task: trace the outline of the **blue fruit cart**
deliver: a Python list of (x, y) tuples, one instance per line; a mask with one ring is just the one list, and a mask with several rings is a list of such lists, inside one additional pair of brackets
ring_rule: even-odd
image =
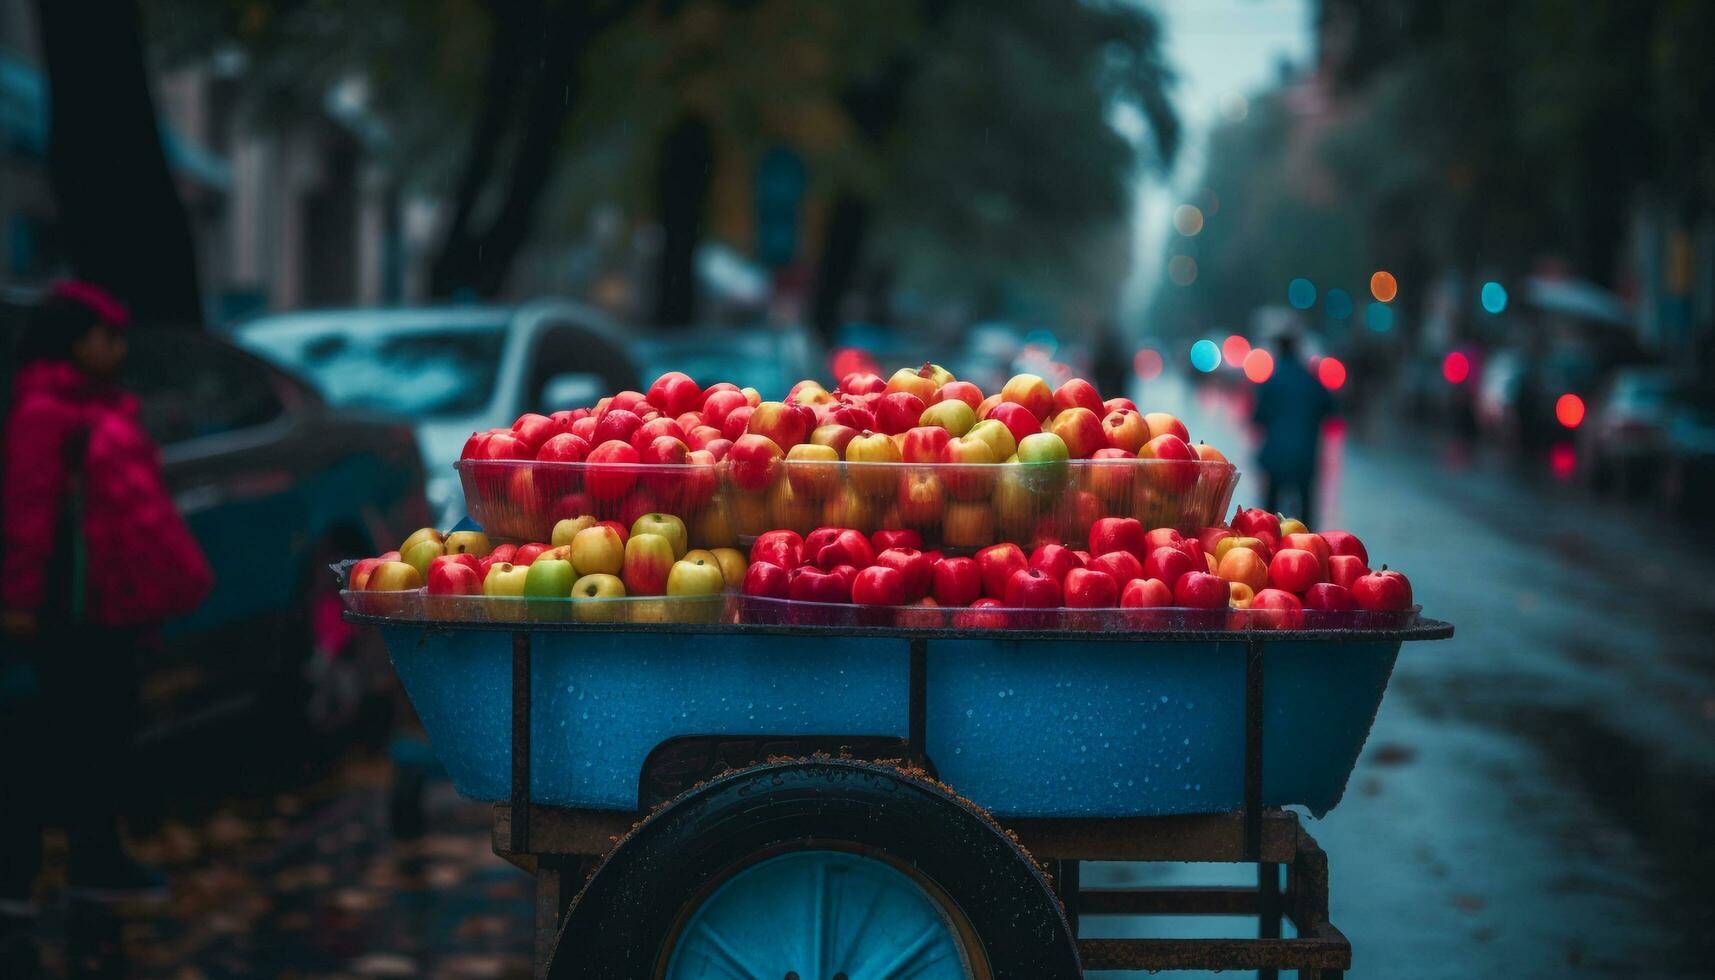
[[(1382, 629), (1006, 630), (735, 622), (454, 622), (349, 614), (379, 628), (425, 729), (461, 795), (495, 803), (495, 851), (538, 877), (537, 976), (861, 980), (902, 977), (1049, 980), (1093, 970), (1300, 970), (1299, 976), (1336, 977), (1350, 965), (1351, 947), (1328, 921), (1326, 859), (1287, 805), (1321, 814), (1338, 803), (1371, 725), (1402, 642), (1450, 637), (1451, 625), (1413, 616)], [(1238, 861), (1257, 865), (1255, 888), (1080, 888), (1080, 861)], [(1077, 936), (1080, 915), (1239, 914), (1258, 918), (1257, 939), (1090, 939)]]

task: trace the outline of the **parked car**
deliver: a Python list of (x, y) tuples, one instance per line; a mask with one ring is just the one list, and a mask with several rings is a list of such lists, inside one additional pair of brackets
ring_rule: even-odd
[(1591, 408), (1582, 430), (1583, 451), (1580, 455), (1588, 467), (1592, 481), (1600, 489), (1615, 484), (1623, 492), (1659, 484), (1665, 473), (1664, 462), (1670, 424), (1676, 413), (1677, 402), (1674, 382), (1667, 371), (1657, 368), (1624, 368), (1617, 370)]
[(465, 516), (462, 488), (451, 466), (471, 432), (510, 424), (523, 412), (590, 404), (603, 394), (640, 387), (642, 376), (621, 327), (595, 308), (567, 302), (545, 301), (516, 307), (460, 306), (395, 309), (345, 309), (299, 312), (259, 318), (234, 331), (237, 343), (284, 368), (306, 376), (330, 404), (381, 412), (414, 423), (428, 479), (428, 497), (434, 524), (446, 528)]
[[(428, 516), (419, 453), (410, 427), (331, 408), (308, 385), (226, 341), (194, 330), (132, 329), (123, 383), (139, 396), (141, 424), (162, 447), (165, 482), (214, 569), (214, 589), (198, 611), (164, 628), (165, 649), (143, 665), (141, 741), (150, 741), (207, 721), (265, 707), (329, 727), (348, 719), (361, 689), (354, 689), (353, 672), (324, 669), (350, 633), (340, 630), (335, 582), (326, 565), (341, 557), (389, 548)], [(0, 379), (13, 377), (12, 353), (28, 299), (14, 294), (0, 302)]]

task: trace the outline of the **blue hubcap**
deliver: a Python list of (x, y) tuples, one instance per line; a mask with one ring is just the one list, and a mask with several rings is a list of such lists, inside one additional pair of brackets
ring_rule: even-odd
[(664, 977), (668, 980), (963, 980), (972, 977), (953, 926), (936, 902), (905, 873), (879, 860), (840, 851), (805, 850), (769, 858), (739, 872), (716, 889), (686, 921)]

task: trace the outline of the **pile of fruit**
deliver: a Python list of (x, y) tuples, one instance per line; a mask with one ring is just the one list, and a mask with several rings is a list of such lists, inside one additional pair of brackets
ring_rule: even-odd
[[(495, 545), (481, 532), (417, 530), (394, 552), (352, 564), (346, 582), (353, 608), (402, 616), (414, 608), (433, 618), (688, 620), (720, 615), (732, 620), (987, 628), (1141, 628), (1158, 621), (1136, 610), (1196, 614), (1198, 623), (1255, 628), (1356, 625), (1362, 616), (1412, 611), (1411, 584), (1396, 570), (1371, 570), (1363, 542), (1345, 530), (1311, 531), (1303, 522), (1251, 508), (1221, 522), (1238, 473), (1216, 449), (1191, 440), (1179, 419), (1101, 395), (1080, 378), (1052, 389), (1038, 376), (1018, 375), (992, 395), (928, 363), (893, 375), (849, 374), (832, 391), (803, 380), (779, 403), (726, 383), (703, 388), (683, 373), (666, 373), (645, 392), (621, 392), (586, 409), (523, 416), (510, 428), (471, 435), (459, 465), (474, 516), (493, 534), (527, 543)], [(393, 597), (393, 605), (363, 605), (362, 597)]]
[(640, 514), (664, 509), (683, 515), (703, 543), (733, 544), (782, 527), (806, 534), (820, 526), (917, 529), (933, 544), (968, 551), (1008, 540), (1075, 542), (1102, 516), (1132, 516), (1147, 523), (1188, 529), (1216, 523), (1224, 513), (1238, 474), (1216, 448), (1192, 441), (1184, 423), (1168, 413), (1142, 412), (1127, 398), (1106, 399), (1087, 381), (1072, 378), (1055, 390), (1035, 375), (1017, 375), (991, 395), (932, 363), (891, 375), (850, 374), (829, 391), (813, 380), (799, 381), (783, 401), (763, 401), (756, 391), (721, 382), (705, 389), (684, 373), (665, 373), (645, 392), (621, 391), (590, 408), (521, 416), (511, 427), (471, 435), (459, 463), (473, 515), (485, 527), (512, 538), (538, 537), (562, 518), (587, 514), (628, 523)]

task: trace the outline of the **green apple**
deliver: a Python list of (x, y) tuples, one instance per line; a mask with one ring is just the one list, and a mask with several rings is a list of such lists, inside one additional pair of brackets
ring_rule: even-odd
[(711, 595), (721, 592), (724, 586), (724, 577), (718, 564), (714, 561), (700, 558), (676, 561), (670, 570), (666, 585), (666, 591), (669, 596), (690, 596)]
[(624, 557), (624, 545), (617, 531), (609, 526), (599, 524), (579, 531), (574, 537), (570, 546), (571, 561), (578, 571), (585, 576), (596, 574), (616, 575), (622, 570)]
[(737, 590), (742, 586), (748, 567), (748, 562), (744, 553), (735, 548), (723, 547), (711, 550), (722, 571), (724, 582), (729, 589)]
[(577, 576), (571, 562), (563, 559), (539, 557), (528, 567), (524, 585), (525, 595), (535, 600), (527, 604), (530, 617), (534, 619), (562, 619), (568, 614), (567, 603), (559, 600), (568, 599)]
[(1063, 438), (1051, 432), (1029, 434), (1018, 442), (1017, 459), (1023, 466), (1024, 483), (1039, 494), (1057, 491), (1065, 485), (1069, 470), (1069, 452)]
[(604, 601), (625, 598), (626, 591), (620, 579), (613, 574), (597, 573), (581, 576), (571, 587), (571, 606), (574, 619), (587, 622), (616, 621), (625, 618), (626, 603)]
[(661, 535), (645, 531), (632, 534), (626, 542), (624, 562), (621, 577), (628, 596), (661, 595), (665, 592), (667, 578), (676, 557), (671, 541)]
[(576, 535), (581, 531), (596, 525), (597, 521), (593, 515), (583, 515), (578, 517), (563, 519), (556, 523), (551, 534), (550, 543), (555, 546), (571, 544)]
[(397, 550), (402, 555), (421, 541), (430, 540), (440, 543), (444, 543), (444, 537), (439, 531), (431, 527), (424, 527), (413, 532), (402, 542)]
[(422, 538), (401, 551), (401, 560), (415, 568), (421, 578), (426, 580), (429, 565), (433, 560), (445, 554), (444, 542), (437, 537), (433, 539)]
[(949, 399), (929, 405), (920, 416), (919, 424), (923, 426), (938, 426), (946, 430), (953, 436), (963, 436), (975, 426), (977, 419), (973, 408), (963, 401), (956, 399)]
[(674, 559), (682, 558), (688, 549), (688, 535), (683, 521), (677, 516), (659, 512), (651, 512), (639, 516), (631, 527), (631, 537), (641, 534), (655, 534), (665, 539), (671, 544)]
[(369, 576), (365, 586), (365, 591), (407, 591), (419, 589), (423, 583), (423, 574), (415, 565), (402, 561), (386, 561), (375, 567)]
[(492, 549), (490, 541), (484, 533), (479, 531), (455, 531), (445, 537), (444, 554), (470, 554), (478, 558), (486, 556)]
[(1010, 429), (1000, 419), (985, 419), (975, 423), (964, 436), (968, 439), (977, 439), (988, 444), (992, 451), (994, 460), (1006, 460), (1017, 451), (1017, 443)]

